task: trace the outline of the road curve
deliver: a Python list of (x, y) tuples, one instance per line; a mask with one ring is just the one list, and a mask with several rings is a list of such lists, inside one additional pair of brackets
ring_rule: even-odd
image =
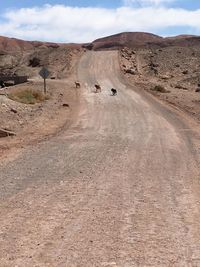
[[(90, 267), (112, 266), (116, 267), (153, 266), (200, 266), (200, 189), (198, 167), (191, 131), (179, 117), (156, 101), (133, 88), (129, 88), (120, 76), (117, 51), (107, 52), (89, 52), (84, 54), (78, 66), (78, 75), (82, 85), (83, 92), (79, 117), (72, 125), (57, 136), (34, 147), (30, 147), (14, 160), (0, 166), (0, 266), (16, 266), (25, 267), (29, 266)], [(102, 93), (94, 93), (94, 85), (97, 81), (102, 87)], [(110, 90), (114, 86), (118, 91), (118, 96), (110, 96)]]

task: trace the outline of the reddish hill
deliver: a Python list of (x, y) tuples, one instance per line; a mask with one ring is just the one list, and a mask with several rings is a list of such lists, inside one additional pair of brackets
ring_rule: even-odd
[(13, 38), (11, 38), (0, 36), (0, 50), (2, 50), (8, 52), (13, 52), (17, 51), (33, 49), (34, 45), (29, 42)]
[(191, 35), (183, 34), (181, 35), (173, 36), (164, 38), (165, 40), (169, 40), (169, 39), (173, 40), (178, 39), (185, 39), (189, 38), (198, 37), (195, 35)]
[(49, 47), (53, 48), (64, 47), (73, 49), (77, 49), (81, 48), (81, 44), (65, 44), (49, 42), (31, 41), (27, 41), (14, 38), (4, 37), (5, 36), (0, 36), (0, 51), (8, 52), (8, 53), (24, 51), (32, 50), (32, 49), (44, 46), (45, 47)]
[(183, 35), (181, 36), (172, 37), (168, 38), (164, 38), (160, 45), (166, 47), (174, 46), (187, 47), (193, 46), (200, 45), (200, 37), (198, 36), (183, 36)]
[(142, 48), (140, 47), (147, 48), (161, 47), (176, 46), (187, 47), (191, 45), (199, 45), (200, 43), (200, 37), (192, 35), (181, 35), (173, 37), (169, 37), (165, 38), (150, 33), (138, 32), (124, 32), (126, 33), (121, 33), (106, 37), (98, 39), (92, 42), (93, 43), (86, 44), (83, 46), (89, 49), (96, 50), (118, 49), (123, 47), (136, 48)]
[(142, 32), (124, 32), (126, 33), (121, 33), (98, 39), (90, 43), (82, 45), (83, 44), (68, 44), (48, 42), (30, 41), (26, 41), (14, 38), (11, 38), (0, 36), (0, 52), (13, 53), (24, 51), (28, 51), (33, 50), (36, 48), (44, 47), (53, 48), (63, 47), (71, 49), (80, 49), (82, 46), (86, 48), (95, 50), (112, 49), (118, 49), (124, 47), (136, 48), (139, 47), (155, 47), (178, 46), (187, 47), (191, 45), (196, 45), (200, 44), (200, 37), (191, 35), (182, 35), (171, 37), (164, 38), (154, 34)]
[(150, 33), (140, 32), (124, 32), (126, 33), (122, 33), (116, 34), (111, 36), (98, 39), (92, 42), (92, 45), (94, 50), (103, 49), (117, 48), (127, 46), (133, 46), (135, 47), (142, 46), (150, 42), (160, 42), (163, 38), (159, 36)]

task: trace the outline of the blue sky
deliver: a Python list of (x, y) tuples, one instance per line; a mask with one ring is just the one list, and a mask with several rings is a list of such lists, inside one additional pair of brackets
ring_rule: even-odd
[(58, 4), (73, 6), (84, 7), (89, 6), (106, 7), (110, 8), (120, 6), (122, 2), (121, 0), (76, 0), (62, 0), (58, 1), (52, 0), (37, 0), (33, 1), (21, 0), (17, 1), (15, 0), (7, 0), (5, 1), (1, 1), (4, 3), (1, 3), (1, 8), (5, 9), (8, 8), (20, 8), (27, 7), (40, 6), (45, 4), (49, 4), (53, 5)]
[[(47, 4), (56, 5), (54, 4), (59, 4), (72, 6), (83, 7), (91, 6), (102, 7), (114, 8), (119, 7), (124, 4), (122, 0), (57, 0), (59, 1), (51, 0), (37, 0), (33, 1), (23, 0), (15, 1), (17, 0), (9, 0), (3, 1), (1, 0), (1, 10), (3, 9), (4, 10), (8, 8), (21, 8), (28, 7), (41, 6)], [(178, 0), (171, 3), (167, 6), (182, 8), (184, 8), (190, 10), (195, 10), (199, 8), (200, 8), (200, 1), (198, 0)], [(139, 3), (141, 1), (134, 1)]]
[(89, 0), (37, 0), (33, 1), (23, 0), (7, 0), (1, 1), (0, 22), (0, 35), (19, 38), (29, 40), (42, 40), (60, 42), (89, 42), (100, 37), (125, 31), (141, 31), (150, 32), (164, 36), (169, 36), (181, 34), (191, 34), (200, 35), (200, 1), (196, 0)]

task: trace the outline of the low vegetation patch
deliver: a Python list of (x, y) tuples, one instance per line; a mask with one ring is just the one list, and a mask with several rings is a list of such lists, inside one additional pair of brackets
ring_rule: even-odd
[(44, 95), (43, 93), (37, 90), (29, 89), (23, 89), (25, 90), (21, 90), (15, 91), (9, 94), (8, 97), (13, 100), (16, 101), (26, 104), (33, 104), (45, 101), (45, 100), (49, 99), (49, 96)]
[(168, 93), (171, 91), (166, 90), (163, 86), (159, 85), (156, 85), (150, 90), (162, 93)]

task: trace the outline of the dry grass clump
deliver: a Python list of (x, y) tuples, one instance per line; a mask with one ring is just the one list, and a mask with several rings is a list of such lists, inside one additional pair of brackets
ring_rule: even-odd
[(49, 96), (44, 95), (43, 93), (37, 90), (29, 89), (24, 89), (22, 90), (18, 90), (13, 92), (9, 94), (8, 95), (9, 98), (15, 101), (20, 102), (26, 104), (34, 104), (42, 102), (50, 98), (49, 97)]

